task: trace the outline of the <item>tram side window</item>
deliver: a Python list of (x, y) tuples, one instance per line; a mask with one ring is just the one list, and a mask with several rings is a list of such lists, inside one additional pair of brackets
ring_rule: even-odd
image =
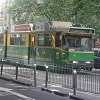
[(14, 34), (14, 33), (10, 35), (10, 45), (21, 45), (19, 46), (24, 45), (25, 45), (25, 39), (26, 41), (25, 34)]
[(51, 45), (52, 38), (51, 34), (38, 34), (38, 46), (45, 46), (50, 47)]
[(56, 34), (55, 40), (57, 41), (55, 43), (56, 47), (61, 47), (61, 34), (62, 33), (58, 32)]
[(25, 34), (20, 34), (20, 45), (25, 45), (26, 38)]
[(38, 34), (38, 46), (44, 46), (44, 34)]
[(3, 43), (3, 34), (0, 34), (0, 45), (4, 44)]
[(15, 45), (20, 45), (20, 34), (16, 34), (15, 37)]
[(52, 38), (51, 34), (45, 34), (45, 46), (51, 47)]
[(10, 45), (14, 45), (14, 40), (15, 34), (10, 34)]

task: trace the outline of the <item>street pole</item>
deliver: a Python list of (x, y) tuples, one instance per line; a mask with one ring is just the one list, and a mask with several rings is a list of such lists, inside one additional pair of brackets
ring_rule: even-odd
[(6, 60), (7, 54), (7, 37), (8, 31), (8, 27), (6, 27), (5, 32), (5, 52), (4, 57)]
[(77, 73), (75, 68), (73, 71), (73, 95), (76, 95), (77, 83)]
[(36, 64), (34, 64), (34, 87), (36, 87)]
[(48, 66), (46, 66), (46, 73), (45, 84), (45, 88), (47, 88), (48, 78)]

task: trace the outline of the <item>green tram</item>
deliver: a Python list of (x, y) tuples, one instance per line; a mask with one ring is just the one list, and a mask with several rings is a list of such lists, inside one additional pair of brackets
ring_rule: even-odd
[[(49, 65), (53, 64), (54, 65), (64, 66), (73, 65), (73, 67), (77, 67), (79, 68), (81, 64), (83, 66), (81, 67), (93, 68), (94, 66), (94, 53), (92, 49), (94, 45), (94, 42), (93, 37), (95, 33), (95, 30), (92, 28), (85, 28), (80, 25), (75, 25), (70, 22), (53, 21), (51, 22), (39, 22), (32, 24), (23, 24), (11, 26), (8, 27), (8, 31), (2, 37), (0, 33), (0, 38), (2, 38), (4, 42), (3, 42), (6, 49), (4, 50), (5, 52), (4, 56), (6, 60), (17, 62), (21, 64), (36, 64), (40, 66)], [(7, 36), (7, 40), (6, 38)]]

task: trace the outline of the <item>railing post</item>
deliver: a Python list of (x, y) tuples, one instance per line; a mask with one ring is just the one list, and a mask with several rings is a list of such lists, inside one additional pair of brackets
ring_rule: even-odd
[(2, 77), (3, 67), (3, 61), (2, 59), (1, 66), (1, 75)]
[(73, 71), (73, 95), (76, 95), (77, 83), (77, 73), (75, 68)]
[(36, 64), (34, 64), (34, 87), (36, 87)]
[(45, 83), (45, 88), (47, 88), (48, 78), (48, 66), (46, 66), (46, 72)]
[(16, 81), (18, 78), (18, 62), (16, 62)]

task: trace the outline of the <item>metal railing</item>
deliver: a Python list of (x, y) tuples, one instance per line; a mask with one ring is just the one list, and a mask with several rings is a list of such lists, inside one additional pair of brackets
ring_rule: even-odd
[(91, 92), (93, 93), (100, 94), (100, 71), (98, 71), (94, 70), (90, 71), (86, 69), (84, 69), (84, 70), (80, 68), (81, 69), (74, 69), (69, 66), (70, 67), (62, 66), (62, 67), (57, 65), (57, 66), (52, 65), (46, 66), (45, 65), (46, 69), (44, 74), (44, 72), (39, 72), (39, 74), (36, 74), (36, 69), (37, 65), (35, 64), (32, 66), (19, 64), (18, 62), (14, 63), (10, 63), (4, 60), (2, 60), (0, 61), (1, 69), (1, 76), (3, 76), (5, 74), (9, 74), (14, 75), (14, 76), (17, 81), (19, 77), (22, 77), (32, 80), (35, 87), (37, 86), (37, 81), (38, 81), (40, 77), (43, 77), (39, 80), (42, 81), (45, 83), (45, 87), (48, 87), (48, 84), (52, 84), (59, 85), (64, 86), (62, 87), (73, 89), (73, 93), (74, 95), (76, 94), (76, 90), (83, 91)]
[(49, 66), (48, 69), (49, 70), (48, 73), (48, 82), (52, 84), (57, 84), (62, 86), (65, 87), (73, 89), (76, 89), (82, 91), (86, 91), (88, 92), (100, 94), (100, 70), (99, 72), (95, 70), (93, 71), (92, 71), (85, 69), (84, 70), (80, 68), (81, 69), (73, 69), (69, 67), (65, 68), (67, 67), (60, 67), (59, 69), (59, 66)]
[(28, 78), (32, 79), (30, 78), (32, 78), (34, 73), (33, 74), (34, 70), (34, 66), (24, 65), (17, 63), (19, 62), (13, 63), (9, 62), (5, 60), (1, 60), (0, 62), (1, 66), (1, 75), (6, 74), (4, 73), (8, 74), (15, 75), (15, 76), (17, 80), (18, 76)]

